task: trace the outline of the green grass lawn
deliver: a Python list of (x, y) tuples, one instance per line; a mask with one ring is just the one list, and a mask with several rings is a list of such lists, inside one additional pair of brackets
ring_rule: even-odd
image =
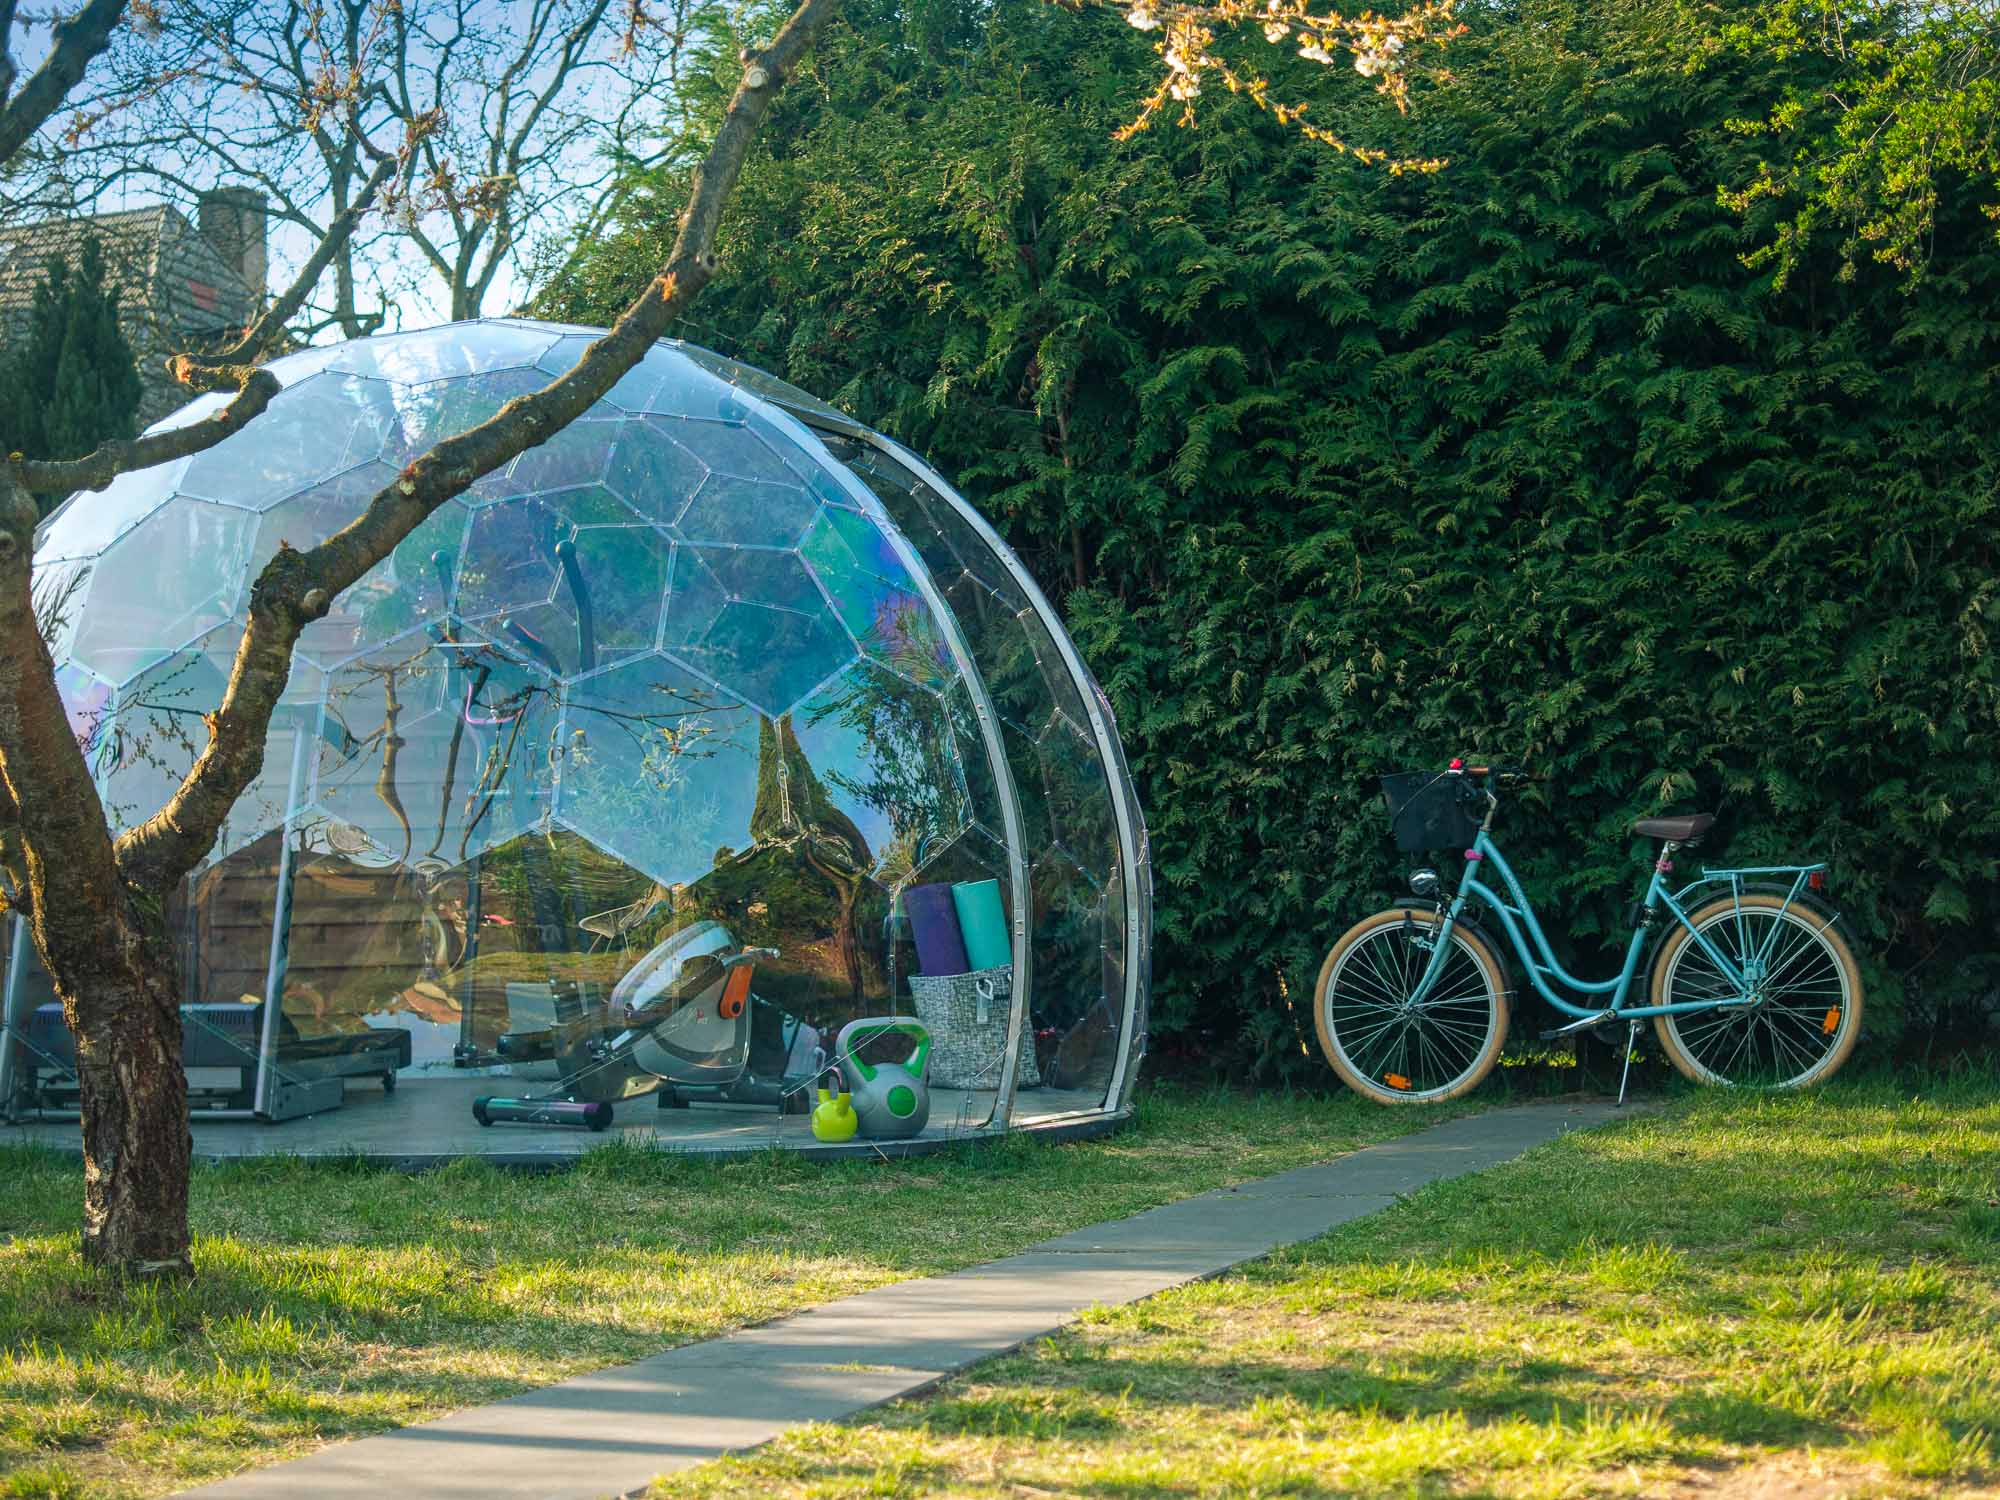
[(1209, 1188), (1317, 1160), (1448, 1117), (1442, 1112), (1386, 1111), (1351, 1098), (1193, 1096), (1160, 1089), (1143, 1095), (1134, 1129), (1104, 1140), (1052, 1148), (1025, 1138), (907, 1161), (814, 1164), (778, 1153), (721, 1164), (609, 1146), (560, 1175), (509, 1175), (472, 1162), (416, 1177), (352, 1166), (267, 1162), (197, 1169), (192, 1198), (199, 1278), (182, 1288), (121, 1290), (85, 1271), (75, 1248), (82, 1175), (74, 1159), (0, 1145), (0, 1497), (156, 1495), (338, 1439), (405, 1424), (890, 1281), (960, 1268), (1068, 1230)]
[(1908, 1091), (1883, 1083), (1838, 1084), (1810, 1097), (1680, 1096), (1662, 1112), (1556, 1142), (1498, 1170), (1425, 1189), (1396, 1207), (1229, 1276), (1087, 1318), (1073, 1330), (849, 1424), (806, 1427), (745, 1458), (708, 1465), (657, 1485), (658, 1500), (719, 1496), (1656, 1496), (1737, 1500), (1830, 1500), (1837, 1495), (2000, 1495), (2000, 1086), (1992, 1080)]

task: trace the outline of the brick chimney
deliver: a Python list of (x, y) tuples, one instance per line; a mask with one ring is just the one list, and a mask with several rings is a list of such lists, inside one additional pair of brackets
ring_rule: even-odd
[(224, 187), (203, 192), (198, 199), (198, 230), (230, 265), (238, 269), (249, 289), (253, 308), (261, 307), (268, 290), (268, 256), (266, 236), (266, 197), (260, 190), (244, 187)]

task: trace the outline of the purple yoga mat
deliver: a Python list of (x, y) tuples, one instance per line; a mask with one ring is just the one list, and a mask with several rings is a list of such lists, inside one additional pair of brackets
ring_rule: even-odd
[(922, 975), (937, 977), (968, 973), (970, 966), (960, 928), (951, 883), (936, 883), (910, 887), (903, 895)]

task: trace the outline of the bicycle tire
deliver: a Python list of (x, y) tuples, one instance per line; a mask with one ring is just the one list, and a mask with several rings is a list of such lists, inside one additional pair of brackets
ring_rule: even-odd
[(1775, 894), (1755, 891), (1717, 898), (1688, 914), (1689, 925), (1676, 925), (1656, 955), (1649, 984), (1653, 1005), (1708, 999), (1727, 984), (1692, 934), (1701, 930), (1734, 962), (1779, 922), (1792, 932), (1774, 956), (1773, 979), (1793, 978), (1757, 1006), (1656, 1016), (1655, 1034), (1672, 1065), (1691, 1081), (1707, 1086), (1793, 1090), (1823, 1083), (1845, 1063), (1858, 1041), (1864, 1004), (1862, 980), (1853, 953), (1824, 909)]
[(1448, 968), (1427, 1005), (1435, 1010), (1431, 1043), (1425, 1044), (1419, 1016), (1389, 1014), (1403, 999), (1389, 992), (1400, 980), (1407, 992), (1423, 972), (1419, 949), (1405, 936), (1440, 926), (1437, 913), (1393, 907), (1361, 920), (1337, 941), (1322, 964), (1314, 993), (1314, 1022), (1323, 1054), (1347, 1088), (1376, 1102), (1395, 1105), (1433, 1103), (1458, 1098), (1478, 1086), (1496, 1064), (1508, 1030), (1511, 1003), (1502, 962), (1485, 937), (1464, 921), (1453, 925), (1454, 962), (1464, 959), (1462, 969)]

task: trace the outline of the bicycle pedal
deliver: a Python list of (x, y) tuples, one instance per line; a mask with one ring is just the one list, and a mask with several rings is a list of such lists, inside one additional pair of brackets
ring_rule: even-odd
[(1615, 1012), (1607, 1010), (1584, 1017), (1555, 1029), (1542, 1031), (1539, 1038), (1545, 1041), (1563, 1039), (1595, 1028), (1617, 1017)]

